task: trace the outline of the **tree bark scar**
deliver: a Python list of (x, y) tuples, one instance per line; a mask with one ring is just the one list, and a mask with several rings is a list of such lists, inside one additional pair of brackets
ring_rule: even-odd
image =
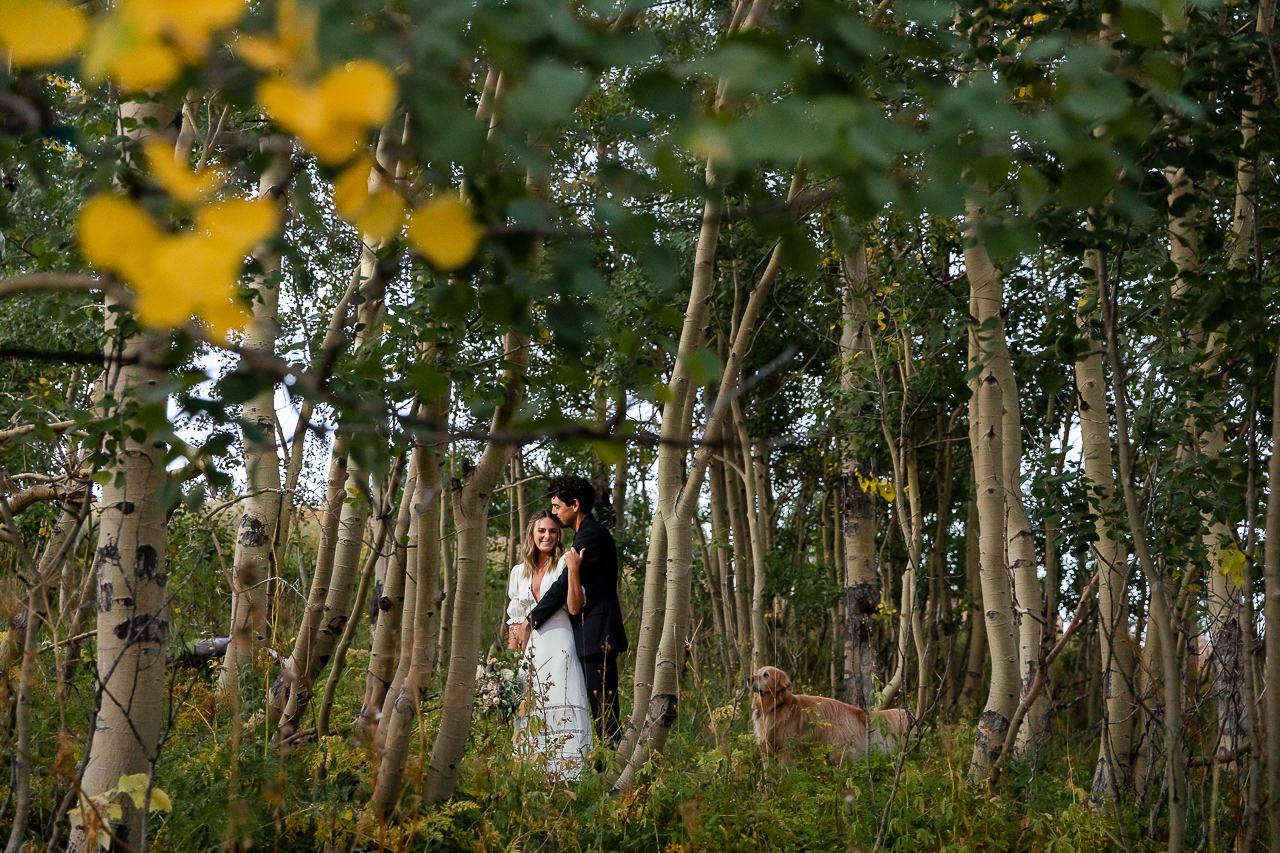
[(249, 548), (258, 548), (267, 544), (266, 526), (262, 520), (247, 514), (242, 517), (238, 539), (241, 546)]
[(113, 632), (116, 637), (129, 643), (142, 642), (151, 642), (162, 643), (166, 641), (169, 633), (169, 621), (158, 619), (153, 614), (142, 613), (116, 625)]
[(1004, 739), (1011, 722), (994, 710), (988, 709), (982, 712), (975, 734), (975, 748), (988, 755), (991, 762), (997, 761), (1002, 750)]
[(109, 564), (118, 569), (122, 568), (120, 553), (118, 547), (118, 540), (109, 540), (106, 544), (101, 546), (98, 550), (96, 560), (99, 573), (104, 565)]
[(132, 514), (136, 508), (134, 502), (123, 500), (114, 505), (123, 515)]
[(104, 582), (99, 585), (98, 604), (98, 608), (99, 612), (110, 612), (113, 605), (113, 584), (110, 582)]
[(135, 553), (135, 569), (136, 577), (141, 580), (151, 580), (162, 587), (167, 584), (167, 574), (159, 569), (159, 558), (156, 550), (152, 545), (139, 545)]

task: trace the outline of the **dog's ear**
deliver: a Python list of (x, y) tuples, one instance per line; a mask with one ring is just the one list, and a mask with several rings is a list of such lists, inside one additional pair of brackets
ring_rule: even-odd
[(791, 686), (791, 680), (787, 674), (783, 671), (775, 668), (773, 671), (775, 679), (774, 689), (780, 692), (790, 690)]

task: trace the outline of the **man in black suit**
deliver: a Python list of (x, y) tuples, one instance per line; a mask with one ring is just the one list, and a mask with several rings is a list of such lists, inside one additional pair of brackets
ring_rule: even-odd
[[(584, 478), (566, 475), (554, 478), (548, 489), (552, 511), (562, 525), (575, 531), (572, 547), (566, 552), (565, 560), (572, 568), (576, 563), (585, 593), (585, 604), (580, 616), (572, 616), (578, 655), (581, 661), (598, 741), (615, 746), (620, 735), (617, 659), (628, 647), (618, 596), (618, 563), (616, 545), (611, 535), (591, 513), (595, 500), (594, 487)], [(567, 598), (568, 576), (567, 571), (547, 589), (527, 618), (524, 633), (531, 627), (537, 628), (564, 606)]]

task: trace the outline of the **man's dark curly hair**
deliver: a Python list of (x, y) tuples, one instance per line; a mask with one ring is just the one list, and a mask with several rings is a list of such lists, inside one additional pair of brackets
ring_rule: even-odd
[(551, 480), (546, 493), (547, 498), (557, 498), (563, 503), (567, 505), (578, 502), (580, 511), (585, 514), (590, 513), (595, 505), (595, 490), (589, 481), (581, 477), (572, 475), (561, 475)]

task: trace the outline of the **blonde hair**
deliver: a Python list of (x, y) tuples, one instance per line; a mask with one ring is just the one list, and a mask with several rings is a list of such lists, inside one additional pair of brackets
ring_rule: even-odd
[[(537, 561), (541, 557), (534, 540), (534, 533), (537, 523), (544, 519), (551, 519), (559, 530), (561, 526), (558, 520), (549, 510), (541, 510), (536, 512), (531, 516), (524, 532), (522, 547), (522, 559), (525, 577), (530, 578), (535, 570)], [(561, 541), (557, 540), (551, 555), (551, 562), (550, 567), (554, 567), (562, 555), (564, 550)]]

